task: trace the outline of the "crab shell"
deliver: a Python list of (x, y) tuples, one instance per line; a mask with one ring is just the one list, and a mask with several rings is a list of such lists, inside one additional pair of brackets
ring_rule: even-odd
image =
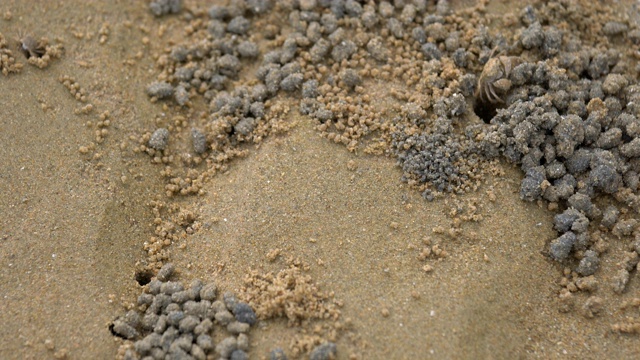
[(498, 102), (504, 102), (500, 95), (501, 94), (506, 94), (511, 87), (511, 82), (508, 78), (515, 67), (524, 61), (519, 57), (511, 56), (500, 56), (495, 58), (491, 58), (486, 64), (482, 72), (478, 81), (478, 86), (476, 90), (476, 96), (483, 102), (497, 103)]
[(20, 50), (25, 56), (26, 58), (37, 57), (42, 57), (45, 53), (45, 48), (43, 43), (37, 40), (30, 35), (26, 35), (20, 34), (18, 38), (16, 39), (18, 42)]

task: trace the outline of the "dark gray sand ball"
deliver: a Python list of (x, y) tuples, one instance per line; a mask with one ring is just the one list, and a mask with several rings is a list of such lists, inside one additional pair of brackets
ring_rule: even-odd
[(150, 3), (149, 7), (152, 13), (156, 16), (161, 16), (167, 14), (180, 12), (182, 5), (182, 0), (157, 0)]
[(550, 247), (550, 255), (557, 261), (561, 261), (565, 260), (568, 256), (572, 248), (576, 241), (576, 235), (572, 232), (569, 231), (564, 234), (558, 238), (552, 241)]
[(112, 331), (119, 336), (128, 339), (132, 339), (138, 337), (139, 335), (138, 331), (134, 328), (122, 320), (118, 319), (119, 320), (115, 320), (112, 326)]
[(242, 16), (237, 16), (230, 21), (227, 27), (227, 31), (234, 34), (243, 35), (249, 30), (251, 24), (249, 20)]
[(341, 79), (347, 87), (352, 88), (356, 87), (354, 86), (360, 85), (362, 81), (360, 77), (356, 71), (352, 69), (344, 69), (346, 70), (341, 71), (339, 75)]
[(162, 151), (167, 147), (169, 138), (169, 131), (164, 128), (158, 128), (152, 135), (148, 143), (150, 147), (156, 150)]
[(610, 229), (614, 226), (618, 219), (618, 217), (620, 213), (616, 206), (610, 205), (604, 210), (603, 215), (601, 222), (601, 225), (605, 227)]
[(201, 154), (207, 151), (208, 146), (206, 138), (206, 136), (201, 132), (197, 129), (193, 128), (191, 131), (192, 140), (193, 146), (195, 153), (200, 154)]
[(230, 359), (233, 360), (248, 360), (249, 358), (248, 354), (245, 351), (241, 350), (236, 350), (232, 352), (231, 355)]
[(303, 80), (304, 82), (304, 78), (303, 74), (299, 73), (295, 73), (287, 76), (282, 80), (280, 85), (281, 89), (287, 92), (292, 92), (298, 90), (302, 85)]
[(174, 96), (175, 100), (180, 106), (184, 106), (189, 100), (189, 93), (185, 88), (183, 85), (178, 85), (175, 90), (174, 92)]
[(588, 276), (594, 274), (598, 268), (599, 264), (599, 260), (598, 256), (596, 252), (592, 250), (587, 250), (584, 255), (579, 264), (576, 270), (580, 275), (584, 276)]
[(237, 350), (237, 340), (235, 337), (231, 336), (224, 339), (215, 347), (216, 352), (223, 358), (229, 358), (234, 351)]
[(249, 117), (245, 118), (244, 118), (237, 123), (234, 127), (234, 131), (241, 134), (245, 136), (247, 136), (253, 131), (256, 122), (254, 118)]
[(629, 273), (626, 269), (620, 269), (613, 277), (611, 282), (613, 290), (615, 293), (620, 294), (624, 292), (629, 281), (630, 274)]
[(326, 360), (335, 359), (337, 354), (337, 350), (336, 343), (328, 342), (317, 346), (311, 351), (309, 359), (312, 360)]
[(233, 308), (233, 312), (237, 321), (245, 323), (251, 325), (255, 324), (256, 320), (256, 315), (254, 311), (251, 306), (245, 303), (241, 302), (237, 302)]
[(283, 349), (279, 348), (278, 348), (271, 350), (271, 352), (269, 354), (269, 360), (288, 360), (288, 359)]
[(217, 295), (217, 287), (215, 283), (206, 283), (202, 288), (199, 295), (202, 300), (214, 301)]
[(256, 58), (259, 54), (259, 49), (256, 43), (249, 41), (242, 41), (237, 47), (238, 52), (241, 58)]
[(147, 94), (152, 97), (156, 97), (156, 98), (160, 99), (168, 97), (172, 95), (174, 90), (172, 85), (166, 82), (154, 82), (147, 87)]

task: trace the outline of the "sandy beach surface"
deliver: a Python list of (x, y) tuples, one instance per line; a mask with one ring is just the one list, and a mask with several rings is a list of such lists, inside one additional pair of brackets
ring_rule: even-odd
[[(260, 140), (237, 145), (229, 161), (215, 162), (213, 151), (201, 156), (192, 151), (191, 127), (204, 129), (209, 144), (216, 135), (203, 92), (192, 91), (193, 104), (181, 107), (172, 100), (151, 101), (146, 89), (166, 69), (159, 58), (195, 36), (198, 19), (205, 17), (213, 1), (185, 1), (179, 13), (155, 17), (146, 1), (83, 1), (5, 0), (0, 3), (0, 37), (22, 69), (0, 77), (0, 330), (0, 359), (99, 359), (128, 358), (145, 331), (127, 340), (113, 332), (113, 322), (130, 310), (145, 310), (136, 303), (162, 264), (172, 263), (176, 270), (171, 279), (187, 285), (195, 279), (216, 283), (220, 297), (227, 291), (253, 306), (259, 318), (248, 334), (248, 358), (269, 359), (271, 351), (279, 347), (291, 358), (308, 358), (315, 347), (326, 342), (336, 343), (338, 359), (496, 359), (533, 358), (628, 359), (640, 357), (640, 282), (634, 267), (622, 294), (611, 288), (628, 253), (634, 235), (616, 236), (600, 228), (607, 250), (600, 254), (596, 288), (572, 291), (570, 304), (561, 294), (576, 284), (575, 263), (555, 262), (549, 255), (549, 243), (560, 235), (554, 228), (554, 207), (547, 200), (523, 201), (520, 195), (524, 171), (501, 157), (485, 164), (473, 190), (459, 194), (447, 192), (428, 202), (413, 183), (402, 182), (403, 171), (390, 149), (383, 157), (363, 150), (368, 136), (362, 136), (355, 151), (323, 134), (317, 119), (300, 113), (300, 97), (280, 93), (267, 101), (269, 125), (255, 127), (265, 134)], [(16, 40), (25, 34), (57, 46), (44, 69), (28, 62)], [(507, 11), (517, 20), (527, 2), (489, 1), (481, 17), (498, 18)], [(366, 88), (374, 106), (383, 107), (398, 85), (369, 79)], [(169, 128), (171, 152), (154, 151), (148, 144), (150, 135), (159, 127)], [(634, 209), (608, 195), (593, 199), (603, 209), (611, 203), (623, 209), (624, 219), (638, 219)], [(270, 301), (283, 294), (293, 307), (300, 306), (297, 316), (278, 314)], [(613, 2), (614, 14), (627, 13), (625, 23), (634, 24), (635, 1)], [(280, 294), (260, 286), (270, 276), (285, 279)], [(246, 80), (261, 65), (259, 61), (243, 66), (238, 82)], [(203, 179), (180, 195), (183, 186), (169, 178)], [(279, 41), (251, 35), (262, 52)], [(211, 336), (217, 344), (230, 334), (216, 323)], [(477, 3), (451, 0), (451, 11), (460, 11)], [(508, 20), (495, 21), (496, 31), (510, 31)], [(482, 123), (469, 107), (463, 121)], [(255, 16), (258, 25), (267, 25), (272, 18)], [(287, 17), (285, 10), (276, 7), (274, 17)], [(624, 50), (626, 42), (612, 42), (612, 47)], [(629, 331), (620, 331), (620, 324), (630, 324)], [(637, 82), (637, 70), (628, 75)], [(207, 358), (219, 358), (214, 350)], [(559, 1), (579, 5), (587, 2)]]

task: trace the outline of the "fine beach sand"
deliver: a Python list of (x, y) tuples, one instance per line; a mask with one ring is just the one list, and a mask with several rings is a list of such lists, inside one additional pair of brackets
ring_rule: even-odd
[[(0, 5), (0, 32), (9, 42), (15, 58), (25, 66), (19, 73), (0, 77), (0, 322), (0, 359), (113, 359), (124, 341), (110, 333), (109, 324), (131, 307), (142, 290), (135, 276), (149, 260), (143, 246), (154, 234), (154, 203), (194, 214), (193, 227), (170, 244), (170, 260), (177, 269), (176, 279), (188, 283), (195, 278), (217, 283), (220, 292), (233, 291), (241, 298), (252, 292), (248, 272), (265, 273), (297, 268), (338, 306), (340, 319), (290, 326), (284, 318), (262, 320), (250, 333), (250, 358), (263, 359), (277, 346), (288, 351), (292, 339), (314, 333), (314, 324), (324, 328), (316, 333), (324, 340), (341, 323), (335, 339), (339, 359), (498, 358), (640, 358), (640, 337), (611, 331), (612, 326), (635, 313), (620, 311), (621, 303), (640, 297), (640, 282), (634, 272), (624, 294), (615, 294), (607, 287), (627, 246), (613, 237), (597, 275), (603, 311), (594, 318), (585, 317), (581, 308), (589, 294), (576, 294), (576, 309), (564, 313), (558, 296), (563, 267), (543, 254), (549, 240), (558, 236), (553, 229), (553, 213), (542, 203), (521, 201), (519, 194), (523, 171), (511, 164), (499, 161), (483, 178), (479, 189), (463, 195), (446, 195), (430, 203), (400, 179), (403, 173), (393, 158), (353, 152), (318, 135), (313, 120), (299, 113), (295, 100), (278, 98), (293, 109), (282, 117), (291, 129), (247, 147), (249, 155), (232, 161), (203, 185), (203, 195), (167, 197), (161, 167), (145, 154), (133, 151), (141, 135), (158, 127), (158, 120), (176, 115), (176, 110), (150, 101), (144, 90), (157, 76), (154, 54), (172, 45), (172, 38), (179, 37), (184, 26), (178, 14), (155, 19), (145, 1), (84, 1), (4, 0)], [(64, 53), (43, 69), (28, 65), (13, 40), (19, 30), (64, 46)], [(87, 94), (85, 103), (76, 99), (59, 79), (70, 76)], [(464, 221), (453, 234), (454, 210), (482, 218)], [(488, 13), (504, 11), (507, 2), (492, 1)], [(424, 247), (444, 250), (444, 254), (420, 257)], [(207, 8), (211, 1), (185, 1), (187, 6)], [(454, 8), (463, 8), (468, 2), (451, 1)], [(614, 5), (625, 11), (632, 1)]]

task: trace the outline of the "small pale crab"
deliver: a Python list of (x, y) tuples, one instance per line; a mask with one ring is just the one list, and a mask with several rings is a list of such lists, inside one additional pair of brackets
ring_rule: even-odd
[(480, 101), (484, 103), (488, 102), (493, 104), (505, 101), (501, 98), (510, 90), (512, 84), (509, 78), (512, 70), (517, 66), (523, 63), (523, 59), (516, 56), (511, 56), (499, 55), (494, 57), (495, 49), (494, 49), (489, 60), (485, 65), (479, 78), (475, 95)]
[(34, 57), (40, 58), (46, 53), (45, 44), (43, 41), (36, 40), (35, 38), (28, 34), (26, 34), (20, 31), (16, 40), (18, 44), (20, 50), (24, 55), (28, 59)]

